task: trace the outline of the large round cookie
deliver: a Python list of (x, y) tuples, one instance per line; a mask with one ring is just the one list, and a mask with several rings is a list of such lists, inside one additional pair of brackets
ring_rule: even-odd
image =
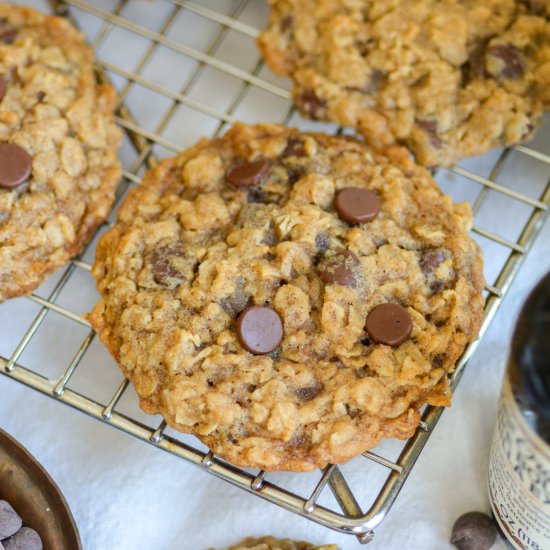
[(45, 15), (30, 9), (0, 5), (0, 300), (30, 292), (40, 284), (46, 275), (64, 264), (80, 251), (98, 225), (106, 218), (114, 198), (114, 190), (120, 175), (117, 153), (120, 136), (113, 119), (115, 93), (110, 87), (96, 84), (93, 71), (93, 55), (80, 34), (66, 20)]
[[(405, 149), (394, 148), (379, 156), (355, 140), (321, 134), (304, 134), (275, 125), (237, 125), (219, 140), (204, 140), (176, 157), (161, 162), (123, 202), (117, 224), (100, 240), (93, 272), (102, 297), (89, 316), (93, 326), (136, 389), (144, 411), (163, 414), (170, 426), (196, 435), (216, 453), (235, 464), (266, 469), (307, 470), (348, 459), (376, 445), (382, 437), (410, 437), (419, 421), (418, 409), (425, 403), (448, 404), (451, 400), (446, 376), (467, 343), (476, 337), (482, 314), (482, 262), (478, 247), (466, 234), (472, 218), (467, 204), (456, 205), (441, 193), (427, 171), (411, 162)], [(339, 218), (368, 210), (375, 217), (369, 222), (350, 224)], [(376, 200), (346, 199), (350, 188), (365, 194)], [(381, 319), (389, 303), (398, 316)], [(279, 344), (276, 334), (282, 325), (284, 336)], [(268, 354), (250, 353), (255, 346)], [(374, 341), (392, 341), (394, 346)]]
[(396, 143), (408, 144), (419, 163), (430, 166), (451, 164), (463, 157), (484, 153), (491, 148), (515, 143), (530, 136), (542, 112), (550, 107), (550, 3), (546, 0), (356, 0), (271, 0), (272, 10), (268, 26), (257, 41), (265, 60), (276, 74), (291, 76), (294, 82), (293, 96), (301, 112), (310, 118), (328, 120), (358, 129), (374, 147), (383, 147)]

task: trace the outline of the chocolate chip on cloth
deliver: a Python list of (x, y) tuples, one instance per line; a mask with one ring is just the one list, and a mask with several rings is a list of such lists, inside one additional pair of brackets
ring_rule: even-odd
[(460, 550), (489, 550), (493, 545), (497, 537), (497, 528), (493, 519), (487, 514), (480, 512), (469, 512), (459, 517), (453, 527), (450, 541), (454, 546)]
[[(135, 388), (144, 411), (163, 414), (170, 426), (195, 435), (221, 457), (236, 465), (273, 470), (307, 471), (331, 463), (341, 463), (376, 445), (384, 437), (409, 438), (419, 422), (419, 408), (426, 404), (450, 404), (447, 376), (467, 343), (475, 338), (481, 322), (483, 281), (479, 247), (466, 235), (473, 217), (467, 204), (456, 205), (441, 193), (427, 171), (412, 163), (406, 150), (395, 147), (376, 154), (365, 144), (336, 136), (305, 133), (275, 125), (236, 125), (218, 140), (203, 140), (174, 158), (162, 161), (123, 202), (116, 225), (99, 240), (93, 273), (102, 297), (88, 318)], [(335, 202), (346, 188), (365, 190), (379, 202), (371, 221), (351, 224), (341, 218)], [(400, 322), (372, 323), (372, 314), (391, 304), (406, 311)], [(249, 175), (261, 173), (261, 181), (252, 184), (270, 199), (265, 202), (249, 202)], [(262, 161), (246, 173), (247, 185), (235, 184), (233, 169)], [(299, 174), (294, 181), (287, 176), (291, 170)]]
[(95, 82), (92, 52), (81, 35), (65, 19), (52, 17), (28, 8), (21, 8), (1, 3), (0, 8), (0, 301), (31, 292), (52, 272), (63, 265), (81, 251), (99, 224), (106, 218), (114, 198), (114, 191), (121, 173), (116, 153), (121, 135), (114, 123), (113, 114), (115, 99), (114, 89)]
[(371, 145), (379, 149), (398, 143), (408, 145), (418, 162), (427, 166), (450, 165), (463, 157), (480, 154), (492, 148), (512, 144), (529, 137), (544, 111), (550, 109), (550, 2), (546, 0), (492, 0), (486, 4), (471, 0), (363, 0), (357, 3), (346, 0), (270, 0), (271, 12), (268, 25), (258, 38), (258, 45), (267, 64), (276, 74), (293, 78), (293, 99), (303, 115), (316, 120), (328, 120), (357, 129)]
[(5, 550), (42, 550), (43, 547), (41, 539), (37, 532), (28, 527), (24, 527), (11, 537), (3, 541), (2, 542)]

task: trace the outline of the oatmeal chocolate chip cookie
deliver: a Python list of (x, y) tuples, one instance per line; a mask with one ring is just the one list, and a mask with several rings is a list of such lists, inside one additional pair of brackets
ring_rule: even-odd
[[(354, 140), (320, 134), (309, 134), (275, 125), (237, 125), (219, 140), (204, 140), (176, 157), (164, 161), (123, 201), (117, 224), (100, 240), (93, 272), (102, 297), (89, 316), (93, 326), (136, 389), (145, 412), (162, 414), (173, 428), (196, 435), (217, 454), (238, 466), (305, 471), (334, 462), (341, 463), (377, 444), (382, 437), (410, 437), (419, 422), (419, 409), (424, 403), (449, 404), (448, 376), (465, 345), (476, 337), (482, 314), (482, 264), (479, 248), (466, 234), (472, 218), (467, 204), (456, 205), (441, 193), (427, 171), (411, 162), (405, 149), (394, 147), (381, 154)], [(348, 202), (350, 190), (361, 192), (356, 204)]]
[(228, 550), (339, 550), (339, 546), (331, 544), (320, 546), (301, 541), (296, 541), (289, 539), (280, 539), (269, 536), (258, 538), (247, 538), (239, 543), (228, 548)]
[(367, 0), (270, 0), (272, 9), (268, 26), (259, 37), (258, 44), (269, 67), (277, 74), (291, 76), (294, 82), (293, 97), (300, 111), (309, 118), (327, 120), (356, 128), (373, 147), (381, 148), (397, 143), (409, 145), (419, 163), (429, 166), (449, 165), (463, 157), (480, 154), (494, 147), (512, 144), (528, 137), (545, 109), (550, 108), (550, 2), (545, 0)]
[(45, 15), (30, 9), (0, 5), (0, 301), (30, 292), (40, 284), (46, 275), (63, 265), (83, 248), (97, 226), (106, 218), (114, 198), (114, 190), (120, 176), (120, 169), (116, 154), (120, 138), (119, 131), (114, 124), (113, 113), (115, 94), (110, 87), (96, 84), (93, 71), (93, 55), (80, 34), (65, 20)]

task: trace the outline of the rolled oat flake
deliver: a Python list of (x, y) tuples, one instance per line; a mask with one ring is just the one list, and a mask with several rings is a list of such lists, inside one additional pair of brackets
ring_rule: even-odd
[(29, 154), (21, 147), (17, 145), (9, 143), (0, 143), (0, 187), (6, 189), (10, 189), (18, 186), (26, 181), (30, 175), (32, 166), (32, 160)]

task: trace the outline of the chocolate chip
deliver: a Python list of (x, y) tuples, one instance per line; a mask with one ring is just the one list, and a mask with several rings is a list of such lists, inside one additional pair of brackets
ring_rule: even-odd
[(169, 286), (174, 283), (178, 284), (182, 282), (186, 277), (190, 262), (186, 262), (178, 261), (177, 258), (185, 258), (185, 251), (183, 246), (179, 244), (172, 244), (160, 247), (151, 254), (150, 261), (151, 269), (154, 281), (160, 285)]
[(11, 28), (8, 28), (4, 29), (0, 29), (0, 42), (2, 42), (6, 44), (12, 44), (14, 43), (16, 38), (17, 38), (18, 31), (15, 29)]
[(43, 547), (41, 539), (37, 532), (31, 528), (27, 527), (22, 527), (17, 533), (7, 540), (2, 541), (5, 550), (43, 550)]
[(303, 141), (297, 137), (290, 137), (287, 142), (287, 144), (281, 156), (284, 158), (295, 156), (298, 157), (302, 157), (306, 156), (306, 153)]
[(254, 306), (246, 309), (241, 313), (237, 321), (237, 338), (246, 350), (254, 354), (266, 354), (278, 347), (283, 337), (283, 326), (282, 321), (278, 313), (270, 307)]
[(294, 392), (299, 399), (303, 401), (309, 401), (316, 397), (316, 396), (320, 394), (323, 388), (322, 384), (317, 381), (313, 385), (295, 389)]
[(321, 120), (325, 118), (326, 114), (327, 103), (326, 100), (316, 95), (314, 91), (310, 89), (306, 89), (296, 97), (296, 102), (301, 111), (307, 116), (315, 120)]
[(46, 97), (46, 93), (42, 91), (39, 91), (37, 94), (37, 100), (38, 102), (42, 102), (45, 98)]
[(452, 528), (452, 533), (450, 542), (460, 550), (488, 550), (495, 542), (497, 535), (497, 528), (492, 518), (486, 514), (481, 512), (469, 512), (459, 517)]
[(495, 73), (495, 68), (492, 63), (487, 66), (488, 73), (499, 79), (516, 79), (522, 76), (524, 72), (522, 56), (519, 50), (512, 45), (504, 44), (498, 44), (488, 48), (486, 53), (487, 57), (498, 58), (497, 66), (499, 71)]
[(7, 83), (5, 78), (4, 77), (0, 77), (0, 101), (3, 99), (6, 93), (7, 89)]
[(22, 148), (17, 145), (9, 143), (0, 143), (0, 188), (9, 189), (18, 186), (28, 179), (30, 175), (32, 166), (32, 160), (29, 154)]
[(317, 253), (321, 254), (324, 253), (328, 249), (330, 241), (329, 235), (326, 233), (318, 233), (315, 239), (315, 244)]
[(269, 198), (266, 192), (260, 187), (251, 186), (247, 191), (247, 203), (256, 203), (265, 204), (269, 202)]
[(221, 307), (229, 314), (233, 316), (237, 315), (237, 314), (253, 304), (253, 300), (249, 293), (245, 291), (242, 287), (237, 287), (235, 291), (230, 295), (222, 299), (220, 302)]
[(281, 24), (281, 30), (285, 33), (291, 29), (293, 25), (293, 18), (291, 15), (287, 15), (282, 19)]
[(362, 223), (370, 221), (376, 218), (380, 210), (380, 200), (376, 193), (370, 190), (361, 188), (346, 188), (339, 192), (335, 201), (335, 208), (340, 218), (347, 223)]
[(392, 346), (398, 346), (408, 339), (412, 331), (412, 321), (410, 316), (406, 309), (398, 304), (390, 303), (386, 303), (376, 307), (368, 314), (365, 327), (369, 337), (375, 342)]
[(232, 184), (239, 187), (242, 186), (251, 186), (260, 184), (264, 180), (268, 173), (269, 169), (269, 162), (266, 160), (259, 160), (251, 162), (244, 163), (237, 166), (230, 170), (226, 175), (226, 179)]
[(327, 259), (320, 264), (318, 268), (319, 275), (325, 284), (330, 285), (339, 285), (344, 286), (357, 287), (360, 277), (360, 262), (357, 256), (352, 251), (342, 251)]
[(436, 249), (429, 249), (422, 252), (420, 258), (419, 264), (422, 271), (425, 275), (432, 275), (436, 271), (440, 264), (450, 257), (450, 254), (448, 250), (441, 248)]
[(0, 540), (10, 537), (20, 529), (22, 525), (22, 520), (9, 503), (3, 500), (0, 500)]
[(434, 147), (438, 149), (442, 147), (443, 143), (437, 133), (438, 130), (437, 121), (430, 119), (426, 119), (424, 120), (418, 120), (417, 123), (418, 126), (427, 132), (430, 138), (430, 141)]

